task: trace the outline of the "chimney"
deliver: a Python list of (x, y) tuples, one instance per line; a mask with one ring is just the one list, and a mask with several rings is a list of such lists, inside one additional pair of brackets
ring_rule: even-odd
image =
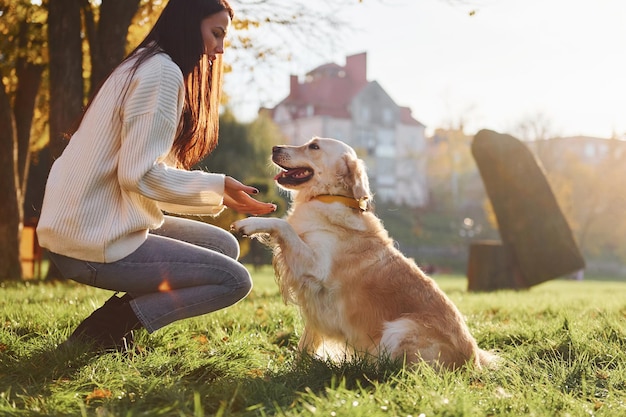
[(357, 54), (346, 57), (346, 63), (345, 70), (347, 75), (355, 84), (360, 86), (367, 83), (367, 63), (366, 65), (367, 52)]
[(299, 84), (297, 75), (291, 75), (290, 78), (290, 92), (289, 96), (293, 98), (297, 97)]

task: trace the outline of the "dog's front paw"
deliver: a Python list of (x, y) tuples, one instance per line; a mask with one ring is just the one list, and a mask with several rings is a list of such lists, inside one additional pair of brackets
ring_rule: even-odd
[(271, 219), (265, 218), (260, 218), (250, 217), (245, 219), (239, 220), (235, 222), (231, 225), (231, 231), (235, 232), (244, 236), (250, 236), (261, 233), (268, 233), (269, 231), (268, 224)]

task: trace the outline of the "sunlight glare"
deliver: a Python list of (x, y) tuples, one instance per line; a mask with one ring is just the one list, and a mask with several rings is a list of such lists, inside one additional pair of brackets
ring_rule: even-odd
[(171, 287), (167, 279), (164, 279), (158, 287), (158, 290), (162, 292), (167, 292), (171, 290)]

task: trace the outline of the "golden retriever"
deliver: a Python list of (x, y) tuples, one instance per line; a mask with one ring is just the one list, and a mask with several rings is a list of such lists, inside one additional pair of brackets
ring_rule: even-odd
[(478, 347), (458, 309), (438, 287), (413, 261), (405, 257), (395, 246), (381, 222), (371, 211), (371, 195), (363, 161), (357, 158), (355, 151), (343, 142), (327, 138), (315, 138), (301, 146), (274, 146), (271, 160), (282, 170), (275, 178), (278, 185), (292, 193), (292, 204), (285, 219), (252, 217), (234, 222), (231, 229), (245, 236), (258, 237), (274, 249), (274, 265), (277, 281), (284, 300), (299, 305), (305, 326), (298, 348), (311, 354), (333, 355), (329, 348), (341, 348), (339, 355), (365, 354), (380, 358), (384, 356), (412, 363), (423, 360), (436, 368), (457, 368), (469, 363), (479, 368), (491, 363), (496, 357)]

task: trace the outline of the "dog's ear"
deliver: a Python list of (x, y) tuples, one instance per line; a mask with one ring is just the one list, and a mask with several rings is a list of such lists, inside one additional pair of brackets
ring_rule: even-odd
[(369, 182), (364, 162), (348, 152), (342, 157), (347, 167), (347, 173), (344, 178), (347, 186), (352, 192), (354, 198), (360, 201), (367, 201), (369, 206), (371, 198), (371, 193), (369, 187)]

